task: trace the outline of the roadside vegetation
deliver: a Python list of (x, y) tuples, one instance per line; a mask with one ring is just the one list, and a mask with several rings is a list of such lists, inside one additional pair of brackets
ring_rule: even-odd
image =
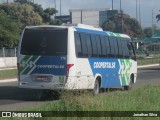
[(21, 32), (25, 26), (38, 25), (48, 24), (55, 25), (53, 24), (59, 25), (63, 23), (59, 20), (54, 19), (50, 16), (52, 16), (57, 13), (57, 10), (54, 8), (49, 8), (43, 9), (42, 6), (29, 1), (30, 0), (14, 0), (14, 2), (4, 3), (0, 3), (0, 47), (7, 47), (12, 48), (17, 46), (18, 44), (19, 37)]
[[(80, 95), (78, 93), (77, 95), (70, 92), (63, 91), (60, 100), (46, 103), (40, 106), (35, 107), (24, 110), (23, 111), (50, 111), (159, 111), (160, 109), (160, 95), (159, 97), (160, 91), (160, 86), (146, 86), (144, 87), (129, 91), (111, 91), (104, 93), (99, 94), (101, 95), (95, 96), (88, 92)], [(102, 120), (150, 120), (153, 118), (158, 120), (160, 118), (152, 117), (120, 117), (122, 118), (114, 117), (100, 117), (102, 118), (94, 117), (90, 118), (90, 117), (63, 117), (51, 117), (53, 118), (46, 117), (45, 119), (48, 120), (75, 120)], [(34, 120), (34, 118), (23, 118), (26, 120), (32, 119)], [(44, 118), (38, 118), (39, 120), (43, 120)]]
[(9, 70), (0, 70), (0, 80), (6, 79), (15, 78), (17, 77), (17, 69), (11, 69)]
[(160, 66), (160, 57), (156, 57), (154, 58), (149, 58), (141, 59), (137, 60), (137, 64), (139, 65), (143, 65), (154, 64), (159, 64)]

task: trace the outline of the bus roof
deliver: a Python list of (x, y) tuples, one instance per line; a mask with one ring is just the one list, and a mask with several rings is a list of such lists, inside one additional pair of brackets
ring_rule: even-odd
[(60, 26), (54, 25), (46, 25), (32, 26), (26, 26), (25, 28), (31, 29), (34, 28), (48, 27), (52, 28), (53, 27), (65, 29), (66, 27), (66, 29), (71, 27), (76, 29), (74, 30), (76, 31), (89, 33), (92, 33), (97, 34), (110, 36), (117, 37), (130, 38), (128, 35), (119, 33), (116, 33), (108, 31), (103, 31), (102, 28), (97, 28), (89, 25), (81, 24), (65, 24)]

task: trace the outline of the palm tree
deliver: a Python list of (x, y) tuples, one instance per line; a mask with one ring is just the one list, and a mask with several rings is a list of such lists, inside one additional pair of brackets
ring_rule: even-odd
[[(159, 14), (157, 16), (156, 14), (157, 23), (160, 19), (160, 14)], [(159, 9), (159, 11), (160, 11), (160, 10)]]

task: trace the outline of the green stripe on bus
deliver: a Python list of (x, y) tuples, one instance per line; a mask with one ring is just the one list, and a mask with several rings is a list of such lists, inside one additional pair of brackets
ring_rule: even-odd
[(116, 37), (121, 37), (120, 34), (116, 33), (115, 32)]
[[(21, 74), (29, 74), (27, 73), (31, 71), (29, 70), (33, 70), (31, 69), (35, 66), (33, 65), (32, 67), (28, 66), (27, 66), (26, 70)], [(33, 56), (29, 61), (30, 62), (31, 60), (34, 64), (35, 60), (39, 57), (37, 56)]]
[[(21, 60), (20, 64), (22, 64), (22, 62), (26, 62), (33, 56), (26, 56)], [(21, 73), (27, 66), (22, 67), (21, 65), (20, 69)]]
[[(126, 81), (125, 78), (126, 80), (126, 75), (125, 74), (127, 73), (123, 73), (125, 72), (121, 69), (120, 73), (122, 82), (122, 86), (126, 85)], [(124, 69), (126, 66), (125, 65), (125, 61), (121, 59), (120, 62), (121, 65), (124, 65)]]

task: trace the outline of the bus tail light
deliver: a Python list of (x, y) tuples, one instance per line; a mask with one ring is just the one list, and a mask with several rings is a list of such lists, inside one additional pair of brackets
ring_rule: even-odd
[(17, 63), (18, 76), (18, 81), (20, 81), (20, 63)]
[(67, 69), (66, 74), (67, 72), (66, 77), (66, 83), (68, 78), (70, 68), (75, 65), (73, 64), (67, 64), (66, 71)]

